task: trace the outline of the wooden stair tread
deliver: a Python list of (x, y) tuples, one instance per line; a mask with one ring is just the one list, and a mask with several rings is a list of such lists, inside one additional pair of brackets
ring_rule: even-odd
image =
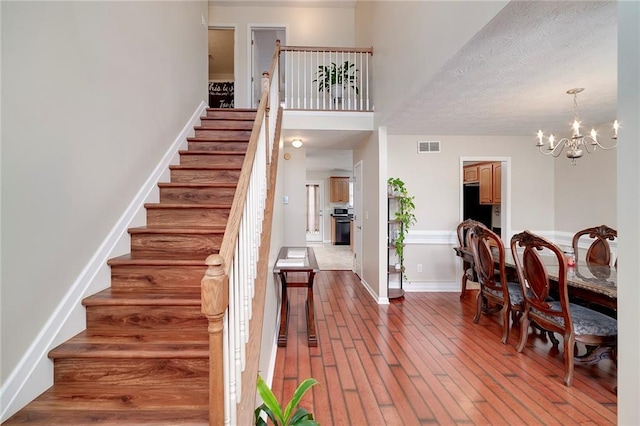
[(216, 155), (225, 156), (232, 156), (245, 155), (245, 152), (241, 151), (229, 151), (219, 150), (215, 151), (209, 150), (180, 150), (178, 154), (185, 155), (195, 155), (212, 156)]
[(145, 203), (144, 207), (148, 209), (149, 208), (164, 209), (230, 209), (232, 204), (210, 204), (212, 203), (204, 204), (199, 204), (177, 203)]
[(237, 165), (170, 165), (169, 168), (171, 170), (242, 170), (242, 165), (235, 166)]
[(180, 290), (169, 291), (165, 289), (161, 290), (139, 289), (129, 289), (125, 291), (108, 288), (88, 297), (83, 300), (82, 304), (85, 306), (133, 305), (138, 306), (201, 306), (201, 294), (198, 288), (187, 288)]
[(226, 226), (187, 227), (171, 226), (142, 226), (140, 227), (133, 227), (128, 229), (129, 234), (205, 234), (203, 235), (212, 234), (224, 234)]
[[(83, 383), (79, 384), (66, 384), (62, 386), (55, 385), (46, 391), (34, 401), (33, 409), (56, 409), (67, 413), (78, 410), (93, 412), (97, 409), (113, 412), (114, 409), (128, 409), (125, 415), (128, 420), (130, 415), (134, 418), (139, 415), (138, 410), (148, 411), (149, 421), (153, 418), (149, 414), (161, 412), (172, 412), (171, 408), (183, 410), (188, 409), (202, 409), (207, 407), (208, 399), (208, 391), (206, 386), (199, 385), (191, 386), (186, 390), (186, 383), (177, 383), (173, 385), (138, 385), (102, 384), (98, 387), (90, 383)], [(67, 400), (71, 403), (62, 407), (57, 405), (59, 400)], [(156, 424), (164, 423), (164, 419), (156, 414), (155, 418)], [(127, 421), (119, 424), (132, 424)], [(73, 422), (67, 424), (79, 424)]]
[(205, 262), (206, 256), (196, 254), (192, 256), (188, 256), (183, 253), (177, 254), (154, 254), (153, 256), (137, 255), (130, 253), (109, 259), (106, 263), (110, 266), (129, 265), (167, 266), (206, 266)]
[(237, 183), (230, 182), (208, 183), (190, 183), (168, 182), (157, 183), (160, 188), (223, 188), (233, 188), (237, 187)]
[[(248, 144), (250, 137), (238, 137), (231, 139), (222, 139), (218, 137), (210, 136), (195, 136), (193, 137), (187, 137), (187, 142), (218, 142), (222, 143), (229, 142), (244, 142)], [(210, 130), (212, 129), (207, 129)]]
[(99, 424), (105, 426), (146, 426), (150, 425), (157, 426), (163, 424), (179, 426), (184, 425), (194, 426), (199, 425), (208, 426), (208, 409), (204, 408), (188, 410), (181, 407), (174, 409), (166, 408), (162, 409), (154, 408), (148, 409), (138, 408), (125, 411), (109, 409), (83, 408), (65, 408), (61, 410), (57, 405), (53, 407), (46, 406), (42, 407), (34, 405), (17, 414), (2, 424), (8, 426), (22, 424), (28, 424), (33, 426), (70, 425), (82, 425)]
[(128, 359), (150, 359), (161, 358), (180, 359), (209, 358), (209, 347), (208, 336), (205, 326), (204, 330), (175, 332), (157, 331), (150, 329), (140, 329), (138, 333), (133, 334), (95, 333), (86, 330), (73, 337), (50, 351), (48, 355), (53, 359), (73, 358), (84, 359), (103, 359), (107, 358)]

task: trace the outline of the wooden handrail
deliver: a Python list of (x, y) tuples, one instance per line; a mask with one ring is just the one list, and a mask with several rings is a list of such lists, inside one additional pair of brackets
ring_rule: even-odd
[(320, 47), (298, 46), (281, 46), (279, 50), (284, 51), (312, 52), (334, 52), (357, 53), (368, 53), (372, 56), (374, 51), (373, 47), (369, 48), (335, 47)]

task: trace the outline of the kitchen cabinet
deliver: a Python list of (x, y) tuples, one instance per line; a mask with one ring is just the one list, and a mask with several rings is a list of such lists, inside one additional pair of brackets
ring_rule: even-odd
[(330, 202), (337, 203), (349, 203), (349, 177), (330, 177)]
[(501, 174), (502, 162), (497, 162), (493, 164), (493, 204), (501, 204), (501, 180), (502, 182)]
[(474, 165), (470, 166), (465, 166), (463, 169), (463, 183), (472, 183), (479, 182), (478, 167), (478, 165)]
[(479, 190), (480, 204), (501, 204), (501, 162), (493, 162), (480, 164), (479, 163), (478, 168), (479, 182), (480, 188)]

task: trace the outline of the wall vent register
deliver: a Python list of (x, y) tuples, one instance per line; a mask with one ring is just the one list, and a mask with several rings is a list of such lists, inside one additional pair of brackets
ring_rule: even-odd
[(418, 147), (418, 153), (440, 153), (440, 141), (418, 141), (417, 145)]

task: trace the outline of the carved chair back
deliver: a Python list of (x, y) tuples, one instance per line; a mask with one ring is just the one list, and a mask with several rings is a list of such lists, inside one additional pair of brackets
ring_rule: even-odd
[(579, 244), (582, 237), (588, 237), (595, 240), (593, 241), (587, 250), (585, 258), (588, 265), (593, 264), (603, 266), (610, 266), (611, 262), (611, 253), (610, 246), (607, 240), (612, 241), (617, 240), (617, 231), (605, 225), (601, 225), (596, 227), (587, 228), (577, 232), (573, 237), (572, 244), (576, 259), (580, 259), (579, 254)]

